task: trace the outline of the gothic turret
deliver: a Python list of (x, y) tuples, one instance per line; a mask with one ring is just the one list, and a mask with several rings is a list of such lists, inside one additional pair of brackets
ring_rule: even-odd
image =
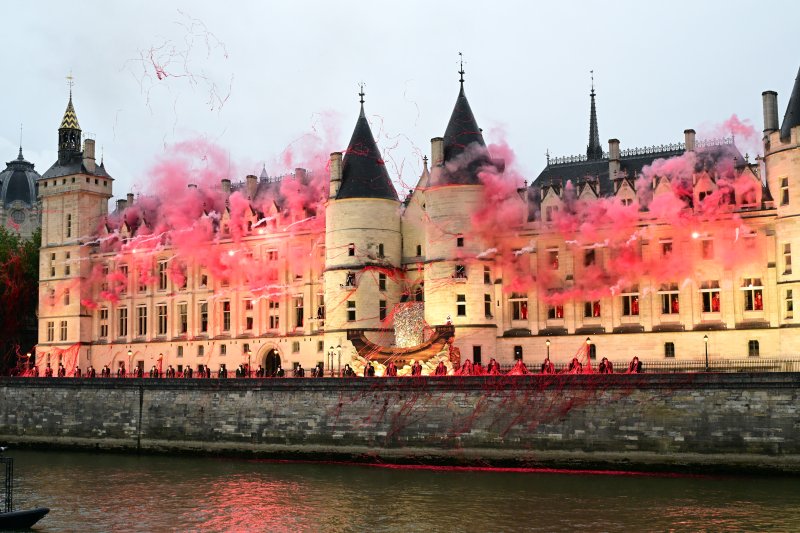
[(67, 165), (74, 159), (79, 159), (81, 152), (81, 130), (73, 104), (72, 99), (72, 92), (70, 89), (70, 96), (59, 130), (58, 160), (60, 165)]
[(789, 142), (792, 128), (800, 125), (800, 71), (799, 69), (795, 82), (787, 107), (781, 127), (780, 132), (780, 137), (783, 142)]
[(590, 118), (589, 141), (587, 148), (587, 159), (592, 160), (602, 159), (603, 155), (603, 151), (599, 139), (599, 134), (596, 109), (595, 96), (596, 95), (592, 78), (592, 84), (590, 94), (591, 103), (590, 106)]
[(359, 116), (342, 163), (341, 184), (336, 199), (357, 198), (381, 198), (391, 200), (397, 200), (398, 196), (389, 176), (384, 162), (375, 141), (364, 111), (363, 89), (359, 94), (361, 98), (361, 108)]

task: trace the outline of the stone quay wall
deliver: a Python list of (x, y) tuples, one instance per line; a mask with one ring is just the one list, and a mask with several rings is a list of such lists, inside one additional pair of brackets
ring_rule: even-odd
[(428, 464), (701, 472), (744, 471), (800, 474), (800, 373), (765, 373), (761, 374), (690, 374), (588, 375), (340, 379), (114, 379), (0, 378), (0, 443), (43, 448), (96, 449), (156, 453), (187, 453), (239, 455), (268, 458)]

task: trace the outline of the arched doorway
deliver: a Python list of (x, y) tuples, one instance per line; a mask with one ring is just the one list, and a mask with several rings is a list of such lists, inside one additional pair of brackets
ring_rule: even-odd
[(277, 350), (273, 348), (268, 351), (264, 359), (264, 364), (263, 364), (266, 376), (272, 377), (276, 375), (277, 371), (281, 366), (281, 359), (279, 354)]

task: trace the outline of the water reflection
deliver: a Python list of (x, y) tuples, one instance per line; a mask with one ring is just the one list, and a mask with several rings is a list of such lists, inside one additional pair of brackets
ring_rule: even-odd
[(17, 461), (17, 507), (44, 505), (53, 509), (37, 528), (41, 531), (314, 531), (335, 532), (367, 531), (371, 533), (402, 531), (677, 531), (774, 530), (800, 530), (800, 479), (702, 478), (577, 475), (542, 473), (394, 469), (349, 465), (284, 463), (180, 457), (136, 457), (106, 454), (19, 452), (13, 454)]

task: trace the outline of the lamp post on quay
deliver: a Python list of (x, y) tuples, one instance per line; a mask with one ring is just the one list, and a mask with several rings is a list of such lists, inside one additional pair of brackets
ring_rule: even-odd
[(337, 345), (338, 360), (337, 369), (337, 373), (339, 377), (342, 377), (341, 372), (341, 365), (342, 349), (341, 345)]
[[(133, 371), (133, 363), (132, 359), (133, 355), (132, 349), (129, 348), (127, 352), (128, 358), (128, 364), (129, 370)], [(123, 373), (122, 377), (126, 377)]]
[(708, 348), (708, 341), (709, 339), (707, 334), (702, 338), (704, 339), (705, 349), (705, 371), (709, 373), (709, 369)]
[(550, 355), (550, 348), (551, 342), (548, 338), (546, 341), (547, 358), (549, 361)]
[(330, 378), (334, 377), (334, 372), (333, 368), (334, 364), (334, 354), (335, 354), (333, 346), (331, 345), (327, 354), (328, 358), (328, 367), (330, 370)]

